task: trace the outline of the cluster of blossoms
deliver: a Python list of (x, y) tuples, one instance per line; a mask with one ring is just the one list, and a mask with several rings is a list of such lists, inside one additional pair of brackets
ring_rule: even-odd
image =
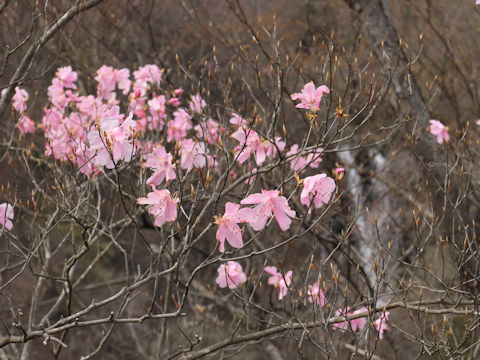
[[(49, 106), (44, 109), (41, 125), (46, 141), (45, 154), (61, 161), (69, 161), (86, 175), (96, 176), (102, 167), (112, 169), (129, 162), (139, 153), (143, 166), (151, 171), (145, 183), (152, 188), (150, 192), (136, 200), (139, 205), (148, 205), (148, 211), (154, 218), (153, 226), (160, 227), (177, 220), (177, 206), (179, 199), (166, 188), (184, 172), (207, 167), (217, 170), (217, 165), (209, 147), (213, 145), (223, 145), (221, 134), (229, 134), (237, 143), (233, 150), (236, 162), (240, 165), (248, 162), (251, 182), (258, 167), (284, 153), (292, 171), (299, 175), (308, 168), (318, 169), (322, 161), (323, 149), (318, 147), (307, 152), (300, 151), (299, 144), (293, 144), (287, 152), (287, 143), (279, 136), (266, 140), (243, 118), (234, 112), (230, 119), (231, 131), (205, 114), (206, 102), (198, 93), (191, 97), (186, 106), (182, 107), (183, 89), (176, 89), (170, 93), (161, 91), (163, 70), (154, 65), (146, 65), (133, 72), (133, 80), (128, 69), (117, 69), (104, 65), (96, 71), (97, 95), (81, 95), (77, 90), (78, 74), (69, 66), (59, 68), (48, 89)], [(226, 202), (224, 215), (214, 218), (218, 228), (216, 235), (220, 252), (225, 252), (225, 243), (238, 250), (243, 247), (243, 229), (238, 224), (247, 224), (255, 231), (260, 231), (266, 227), (270, 219), (274, 218), (281, 231), (288, 231), (296, 214), (279, 190), (262, 190), (244, 197), (239, 203)], [(328, 203), (336, 189), (335, 180), (320, 172), (297, 182), (304, 185), (300, 195), (300, 202), (310, 212)], [(221, 288), (236, 289), (248, 280), (239, 262), (228, 261), (218, 267), (216, 282)], [(307, 109), (311, 115), (319, 110), (322, 96), (331, 92), (326, 86), (315, 87), (314, 82), (308, 82), (300, 93), (291, 94), (291, 99), (301, 101), (296, 107)], [(23, 133), (35, 132), (35, 124), (26, 114), (28, 93), (17, 86), (12, 104), (19, 117), (18, 130)], [(269, 274), (268, 283), (278, 290), (278, 299), (283, 300), (293, 282), (293, 271), (279, 272), (275, 266), (266, 266), (263, 270)], [(318, 282), (308, 286), (308, 302), (324, 307), (326, 301), (324, 293)], [(9, 231), (13, 228), (13, 206), (5, 203), (0, 205), (0, 224)], [(439, 121), (431, 120), (431, 132), (439, 139), (448, 140), (448, 132)], [(163, 142), (153, 143), (142, 139), (147, 130), (163, 137)], [(375, 322), (381, 338), (386, 327), (387, 313)], [(363, 328), (368, 320), (361, 318), (348, 322), (353, 330)], [(350, 314), (347, 307), (337, 315), (355, 314), (365, 310), (359, 309)], [(124, 99), (127, 103), (128, 115), (120, 110)], [(334, 328), (343, 329), (347, 326), (346, 322), (334, 324)], [(337, 178), (345, 171), (339, 167), (336, 174)]]

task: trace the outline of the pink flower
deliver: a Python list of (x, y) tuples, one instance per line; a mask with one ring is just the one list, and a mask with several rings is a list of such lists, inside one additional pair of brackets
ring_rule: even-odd
[(286, 146), (286, 145), (285, 141), (280, 137), (278, 136), (274, 138), (274, 142), (270, 143), (271, 142), (265, 142), (264, 145), (266, 156), (271, 157), (275, 157), (277, 156), (279, 151), (283, 152)]
[(228, 287), (231, 289), (238, 287), (245, 282), (246, 282), (247, 278), (246, 274), (243, 271), (242, 266), (237, 262), (233, 261), (229, 261), (225, 264), (221, 264), (217, 269), (218, 273), (218, 277), (216, 279), (216, 283), (222, 288)]
[(152, 205), (148, 210), (149, 213), (155, 217), (154, 226), (160, 227), (167, 222), (174, 222), (177, 218), (177, 205), (178, 199), (176, 198), (172, 199), (170, 193), (167, 189), (159, 190), (154, 187), (152, 187), (153, 192), (148, 193), (146, 198), (138, 198), (137, 200), (138, 204), (144, 204)]
[(318, 281), (317, 283), (316, 281), (313, 285), (309, 285), (307, 290), (308, 300), (310, 303), (314, 303), (318, 305), (323, 306), (325, 305), (325, 297), (323, 291), (320, 289)]
[(281, 230), (286, 231), (290, 226), (291, 220), (295, 215), (295, 211), (289, 207), (287, 199), (283, 196), (279, 196), (279, 191), (275, 190), (262, 190), (262, 192), (249, 195), (249, 196), (241, 201), (241, 204), (245, 205), (250, 204), (258, 204), (254, 209), (256, 213), (257, 217), (253, 222), (249, 223), (255, 231), (258, 231), (265, 227), (267, 220), (273, 213)]
[(24, 115), (22, 115), (17, 125), (19, 132), (24, 134), (27, 133), (34, 133), (35, 131), (35, 124), (28, 116)]
[(179, 98), (175, 97), (173, 97), (169, 99), (169, 104), (171, 104), (173, 106), (178, 106), (180, 105), (180, 101)]
[[(367, 317), (361, 317), (347, 321), (332, 324), (332, 329), (346, 330), (350, 326), (353, 331), (363, 328), (367, 323)], [(369, 311), (365, 308), (358, 309), (353, 312), (349, 312), (349, 306), (344, 309), (340, 309), (336, 311), (336, 316), (345, 316), (345, 317), (362, 313)]]
[(229, 121), (232, 125), (234, 125), (238, 127), (247, 126), (247, 121), (239, 115), (235, 113), (232, 113), (232, 116)]
[(173, 157), (171, 154), (167, 153), (164, 147), (159, 144), (152, 153), (148, 154), (144, 166), (149, 168), (155, 171), (153, 175), (148, 178), (146, 182), (147, 185), (153, 185), (158, 186), (163, 182), (164, 178), (167, 182), (176, 178), (176, 175), (174, 170), (175, 168), (173, 164)]
[(156, 96), (155, 94), (147, 103), (149, 107), (149, 111), (152, 116), (151, 121), (148, 125), (148, 128), (151, 129), (161, 131), (164, 125), (164, 119), (166, 116), (165, 112), (166, 110), (166, 99), (164, 95)]
[(119, 89), (123, 91), (122, 92), (125, 96), (130, 91), (131, 83), (130, 78), (129, 80), (130, 74), (130, 73), (129, 69), (125, 68), (119, 70), (117, 69), (114, 70), (114, 74), (115, 80)]
[(324, 204), (329, 203), (332, 194), (335, 190), (336, 185), (334, 180), (325, 174), (317, 174), (319, 175), (312, 176), (305, 178), (303, 184), (304, 186), (300, 196), (301, 204), (310, 207), (313, 201), (313, 208), (320, 208)]
[(12, 205), (7, 203), (4, 203), (0, 204), (0, 225), (1, 225), (8, 230), (11, 230), (13, 226), (12, 220), (14, 219), (14, 210)]
[(67, 67), (62, 67), (58, 68), (56, 73), (55, 75), (58, 80), (60, 80), (60, 84), (61, 84), (63, 88), (67, 88), (76, 89), (76, 84), (75, 86), (74, 82), (77, 81), (78, 75), (75, 71), (73, 71), (71, 66), (65, 66)]
[(180, 166), (184, 169), (188, 171), (194, 167), (201, 168), (206, 166), (207, 162), (210, 158), (207, 154), (207, 150), (204, 143), (196, 142), (191, 139), (185, 139), (179, 144), (181, 145), (180, 150), (181, 153)]
[(255, 212), (251, 209), (247, 208), (240, 209), (240, 205), (229, 202), (225, 206), (225, 214), (221, 217), (217, 218), (215, 222), (219, 225), (216, 235), (216, 240), (220, 242), (219, 249), (220, 253), (225, 251), (224, 244), (226, 239), (230, 245), (235, 248), (239, 248), (243, 247), (242, 232), (237, 223), (243, 223), (252, 221), (255, 216)]
[(131, 158), (136, 152), (133, 142), (134, 131), (136, 124), (132, 118), (133, 114), (130, 114), (129, 118), (127, 119), (120, 125), (118, 120), (109, 118), (103, 120), (98, 124), (98, 128), (89, 132), (87, 136), (90, 146), (90, 150), (96, 151), (95, 165), (99, 166), (105, 166), (109, 169), (113, 169), (118, 161), (121, 160), (128, 162), (132, 159)]
[(104, 99), (108, 99), (111, 97), (111, 93), (115, 90), (116, 83), (115, 74), (113, 67), (103, 65), (97, 70), (95, 80), (98, 82), (97, 91), (98, 96)]
[(235, 156), (237, 157), (239, 164), (244, 163), (251, 155), (251, 154), (255, 153), (256, 163), (260, 166), (265, 160), (266, 156), (264, 146), (257, 132), (252, 129), (247, 129), (241, 126), (236, 132), (231, 135), (234, 138), (239, 141), (240, 144), (235, 147)]
[(385, 330), (389, 330), (388, 329), (387, 321), (389, 317), (389, 313), (388, 311), (384, 313), (382, 313), (381, 317), (374, 322), (375, 327), (377, 330), (379, 334), (379, 338), (382, 339), (383, 339), (383, 334)]
[(163, 70), (160, 70), (157, 65), (153, 64), (153, 65), (149, 64), (142, 67), (141, 67), (136, 71), (134, 73), (135, 80), (139, 81), (143, 81), (151, 83), (160, 84), (162, 78)]
[(440, 145), (441, 144), (445, 141), (449, 141), (450, 137), (448, 133), (448, 127), (445, 127), (440, 121), (436, 120), (430, 120), (430, 133), (435, 136), (437, 137), (437, 141)]
[(17, 86), (16, 88), (15, 86), (15, 93), (12, 98), (12, 107), (19, 113), (24, 113), (27, 107), (26, 102), (28, 100), (29, 96), (26, 90), (23, 89)]
[(180, 141), (186, 137), (187, 133), (192, 127), (191, 118), (189, 114), (183, 109), (180, 109), (174, 112), (174, 120), (168, 122), (167, 129), (167, 141), (170, 142), (174, 140)]
[(287, 295), (288, 288), (291, 284), (292, 274), (292, 270), (287, 272), (284, 277), (282, 273), (278, 272), (276, 267), (270, 266), (266, 266), (264, 269), (266, 272), (272, 275), (268, 280), (268, 285), (272, 285), (276, 288), (279, 287), (279, 292), (278, 299), (281, 300)]
[(313, 152), (309, 153), (304, 157), (300, 156), (300, 154), (296, 154), (299, 152), (299, 148), (298, 144), (294, 144), (286, 154), (287, 157), (292, 157), (290, 156), (297, 155), (291, 159), (290, 162), (291, 169), (298, 173), (301, 173), (306, 170), (307, 166), (314, 168), (318, 168), (319, 164), (323, 161), (321, 157), (322, 151), (323, 153), (323, 148), (316, 148)]
[(215, 121), (210, 118), (205, 122), (194, 127), (195, 132), (196, 130), (197, 138), (200, 139), (205, 140), (210, 144), (211, 144), (215, 143), (218, 139), (218, 134), (219, 126)]
[(178, 88), (174, 90), (175, 95), (177, 96), (181, 96), (184, 92), (185, 91), (181, 88)]
[(299, 108), (309, 109), (311, 111), (319, 111), (320, 102), (324, 93), (329, 93), (330, 91), (327, 86), (323, 85), (315, 89), (315, 84), (311, 81), (305, 85), (301, 93), (295, 93), (291, 95), (291, 100), (297, 100), (297, 99), (301, 101), (301, 103), (297, 104), (296, 107)]
[[(353, 331), (359, 330), (363, 328), (364, 328), (367, 323), (368, 322), (367, 317), (361, 317), (354, 319), (350, 320), (350, 325)], [(368, 313), (368, 309), (364, 307), (363, 307), (354, 311), (354, 312), (350, 314), (353, 315), (364, 313)]]
[(201, 113), (203, 108), (206, 106), (206, 103), (204, 99), (198, 94), (197, 94), (193, 96), (192, 96), (190, 104), (190, 110), (197, 113)]

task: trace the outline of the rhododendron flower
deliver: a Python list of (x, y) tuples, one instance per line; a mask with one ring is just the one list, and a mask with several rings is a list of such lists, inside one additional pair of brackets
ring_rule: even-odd
[(218, 273), (218, 277), (216, 279), (216, 283), (222, 288), (228, 287), (231, 289), (238, 287), (246, 281), (247, 277), (243, 270), (242, 266), (237, 262), (233, 261), (229, 261), (225, 264), (221, 264), (217, 269)]
[(385, 330), (389, 330), (388, 329), (387, 321), (389, 317), (389, 313), (388, 311), (384, 313), (382, 313), (381, 317), (374, 322), (375, 327), (377, 330), (379, 334), (379, 338), (382, 339), (383, 339), (383, 334)]
[[(325, 174), (319, 174), (314, 176), (306, 177), (303, 182), (304, 186), (300, 196), (301, 204), (310, 207), (312, 203), (314, 208), (320, 208), (324, 204), (328, 203), (336, 187), (334, 179), (329, 177)], [(311, 210), (309, 208), (309, 213)]]
[(244, 163), (250, 157), (252, 153), (255, 153), (255, 157), (257, 165), (261, 165), (265, 160), (266, 156), (263, 142), (256, 131), (242, 127), (230, 136), (234, 138), (239, 141), (240, 144), (236, 146), (234, 150), (239, 164)]
[(28, 116), (24, 115), (22, 115), (19, 120), (17, 127), (19, 130), (19, 132), (24, 134), (27, 133), (34, 133), (35, 131), (35, 124)]
[[(350, 326), (353, 331), (363, 328), (367, 323), (367, 317), (361, 317), (347, 321), (332, 324), (332, 329), (346, 330)], [(349, 312), (349, 306), (344, 309), (340, 309), (336, 311), (336, 316), (344, 316), (346, 317), (352, 315), (363, 313), (369, 310), (365, 308), (358, 309), (353, 312)]]
[(210, 118), (209, 118), (205, 123), (199, 124), (194, 127), (194, 129), (196, 132), (198, 138), (206, 141), (211, 144), (215, 143), (218, 139), (218, 136), (219, 126), (215, 121)]
[(448, 127), (444, 126), (440, 121), (436, 120), (430, 120), (430, 133), (435, 136), (437, 137), (437, 141), (440, 145), (441, 144), (445, 141), (449, 141), (450, 137), (448, 133)]
[(180, 144), (180, 149), (181, 155), (180, 164), (182, 168), (188, 171), (194, 167), (201, 168), (207, 166), (207, 161), (211, 158), (207, 154), (207, 150), (205, 144), (201, 142), (196, 142), (191, 139), (184, 139)]
[(300, 93), (295, 93), (291, 95), (291, 100), (299, 100), (302, 102), (296, 105), (297, 108), (303, 108), (308, 109), (311, 111), (319, 111), (320, 102), (324, 93), (329, 93), (330, 91), (328, 87), (324, 85), (315, 88), (315, 84), (311, 81), (306, 84)]
[(206, 106), (206, 103), (204, 99), (198, 94), (197, 94), (193, 96), (192, 96), (190, 104), (190, 110), (197, 113), (201, 113), (203, 108)]
[(325, 297), (323, 291), (321, 290), (318, 282), (316, 282), (312, 285), (309, 285), (307, 290), (308, 300), (310, 303), (314, 303), (318, 305), (323, 306), (325, 305)]
[(278, 136), (274, 138), (274, 143), (266, 142), (264, 144), (266, 156), (271, 157), (275, 157), (277, 156), (279, 151), (282, 152), (285, 150), (286, 144), (284, 140), (280, 137)]
[(1, 225), (8, 230), (11, 230), (13, 226), (12, 220), (14, 219), (14, 210), (12, 205), (8, 203), (4, 203), (0, 204), (0, 225)]
[(164, 95), (156, 96), (155, 94), (147, 103), (149, 107), (149, 111), (152, 116), (151, 120), (148, 124), (148, 128), (151, 129), (161, 131), (164, 125), (164, 119), (166, 116), (166, 99)]
[(219, 249), (220, 253), (225, 251), (224, 244), (226, 239), (230, 245), (235, 248), (239, 248), (243, 247), (242, 232), (237, 223), (243, 223), (252, 221), (255, 216), (255, 212), (251, 209), (247, 208), (240, 209), (240, 205), (229, 202), (225, 206), (225, 214), (221, 217), (217, 218), (215, 222), (219, 225), (216, 235), (216, 240), (220, 242)]
[(232, 116), (229, 121), (231, 124), (236, 126), (239, 127), (247, 126), (247, 121), (239, 115), (235, 113), (232, 113)]
[(309, 153), (304, 157), (296, 154), (299, 152), (299, 148), (298, 144), (294, 144), (286, 154), (287, 157), (292, 157), (290, 156), (296, 155), (291, 159), (290, 163), (291, 169), (298, 173), (301, 173), (306, 170), (307, 166), (313, 168), (318, 168), (319, 164), (323, 161), (321, 155), (323, 152), (323, 148), (316, 148), (313, 152)]
[(57, 69), (57, 71), (55, 75), (56, 77), (60, 82), (63, 88), (67, 88), (76, 89), (76, 84), (75, 86), (74, 82), (77, 81), (78, 76), (77, 72), (73, 71), (71, 66), (64, 66), (66, 67), (61, 67)]
[(290, 226), (291, 220), (295, 215), (295, 211), (289, 207), (287, 199), (283, 196), (279, 196), (279, 191), (275, 190), (262, 190), (262, 192), (249, 195), (249, 196), (241, 201), (241, 204), (245, 205), (250, 204), (258, 204), (254, 209), (257, 215), (256, 219), (252, 222), (249, 223), (255, 231), (258, 231), (265, 227), (267, 220), (273, 213), (281, 230), (286, 231)]
[(123, 91), (122, 92), (125, 96), (130, 90), (131, 86), (130, 73), (129, 69), (125, 68), (121, 69), (116, 69), (114, 70), (114, 74), (115, 80), (119, 89)]
[(129, 118), (127, 119), (120, 125), (118, 119), (105, 119), (98, 124), (98, 129), (89, 132), (87, 136), (90, 146), (90, 150), (96, 151), (95, 163), (99, 166), (106, 166), (108, 170), (114, 168), (116, 163), (120, 160), (129, 162), (131, 158), (136, 152), (136, 150), (133, 144), (133, 139), (136, 123), (132, 118), (133, 114), (130, 114)]
[(26, 108), (27, 108), (26, 101), (28, 100), (29, 96), (26, 90), (23, 89), (17, 86), (16, 88), (15, 86), (15, 93), (12, 98), (12, 106), (17, 112), (21, 113), (25, 112)]
[(266, 266), (264, 269), (266, 272), (272, 275), (268, 280), (268, 285), (272, 285), (276, 288), (279, 287), (279, 292), (278, 299), (281, 300), (286, 296), (288, 290), (288, 286), (290, 286), (292, 277), (292, 270), (288, 271), (283, 277), (283, 273), (277, 272), (277, 268), (273, 266)]
[(162, 183), (165, 178), (166, 182), (167, 182), (176, 178), (176, 175), (174, 170), (175, 166), (173, 164), (173, 156), (167, 152), (163, 146), (160, 145), (155, 148), (152, 153), (148, 154), (144, 166), (154, 170), (154, 174), (147, 179), (146, 184), (158, 186)]
[(96, 74), (95, 79), (98, 83), (97, 90), (97, 95), (103, 99), (107, 99), (111, 97), (111, 93), (115, 90), (116, 83), (115, 74), (113, 67), (103, 65), (97, 70)]
[(153, 192), (148, 193), (146, 198), (138, 198), (137, 200), (138, 204), (147, 205), (151, 205), (148, 210), (149, 213), (155, 217), (154, 226), (160, 227), (167, 222), (172, 222), (176, 220), (177, 216), (177, 206), (178, 198), (172, 199), (170, 193), (167, 189), (159, 190), (154, 187), (152, 187)]
[(169, 104), (171, 104), (173, 106), (179, 106), (181, 103), (179, 99), (180, 98), (174, 97), (173, 97), (169, 99)]
[(153, 64), (153, 65), (149, 64), (142, 67), (139, 67), (139, 69), (133, 73), (134, 77), (137, 82), (141, 82), (150, 83), (160, 84), (162, 78), (163, 70), (160, 70), (157, 65)]
[(167, 129), (167, 141), (170, 142), (174, 140), (180, 141), (186, 137), (187, 133), (192, 127), (191, 118), (189, 114), (183, 109), (180, 109), (174, 112), (174, 120), (168, 122)]

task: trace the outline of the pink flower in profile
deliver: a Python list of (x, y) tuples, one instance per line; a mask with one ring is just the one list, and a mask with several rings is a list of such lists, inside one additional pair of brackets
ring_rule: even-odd
[(437, 137), (437, 143), (441, 144), (445, 141), (449, 141), (450, 137), (448, 133), (448, 127), (444, 126), (440, 121), (436, 120), (430, 120), (430, 133), (435, 136)]
[(160, 227), (167, 222), (174, 222), (177, 218), (177, 205), (178, 199), (176, 198), (172, 199), (169, 191), (166, 189), (159, 190), (154, 187), (152, 187), (153, 192), (148, 193), (146, 198), (138, 198), (137, 200), (138, 204), (147, 205), (151, 205), (148, 210), (149, 213), (155, 217), (154, 226)]
[(323, 291), (321, 290), (318, 282), (316, 282), (312, 285), (309, 285), (307, 290), (308, 300), (310, 303), (314, 303), (318, 305), (323, 306), (325, 305), (325, 297)]
[(379, 334), (379, 338), (382, 339), (383, 339), (383, 334), (385, 330), (389, 330), (388, 329), (387, 321), (389, 317), (389, 313), (388, 311), (384, 313), (382, 313), (381, 317), (374, 322), (375, 327), (377, 330)]
[(17, 127), (19, 130), (19, 132), (24, 134), (27, 133), (34, 133), (35, 131), (35, 124), (28, 116), (24, 115), (22, 115), (17, 125)]
[(240, 144), (236, 146), (234, 150), (239, 164), (244, 163), (254, 152), (257, 165), (261, 165), (265, 160), (266, 156), (263, 142), (257, 132), (252, 129), (248, 129), (241, 127), (235, 132), (231, 136), (237, 140)]
[(300, 196), (301, 204), (307, 206), (311, 208), (312, 201), (314, 208), (320, 208), (324, 204), (329, 203), (332, 194), (335, 190), (336, 185), (334, 180), (325, 174), (317, 174), (319, 175), (312, 176), (305, 178), (303, 184), (304, 186)]
[(292, 280), (292, 270), (288, 271), (283, 277), (283, 274), (277, 271), (277, 268), (273, 266), (266, 266), (264, 269), (266, 272), (272, 275), (268, 280), (268, 285), (272, 285), (276, 288), (279, 287), (279, 292), (278, 299), (281, 300), (287, 295), (288, 288), (291, 284)]
[(177, 96), (181, 96), (184, 92), (185, 91), (181, 88), (178, 88), (174, 90), (174, 94)]
[(329, 93), (330, 91), (327, 86), (323, 85), (315, 89), (315, 84), (311, 81), (305, 85), (301, 93), (295, 93), (291, 95), (291, 100), (299, 100), (302, 102), (296, 105), (296, 107), (299, 108), (309, 109), (311, 111), (319, 111), (320, 102), (324, 93)]
[(216, 235), (216, 240), (220, 242), (219, 249), (220, 253), (225, 251), (224, 245), (226, 239), (230, 245), (235, 248), (243, 248), (242, 231), (237, 224), (240, 223), (251, 222), (255, 216), (255, 212), (251, 209), (247, 208), (240, 209), (240, 205), (229, 202), (225, 204), (225, 212), (223, 216), (217, 218), (215, 222), (219, 225)]
[(14, 210), (12, 205), (7, 203), (4, 203), (0, 204), (0, 225), (1, 225), (8, 230), (11, 230), (13, 226), (12, 220), (14, 219)]
[(161, 184), (165, 178), (166, 182), (167, 182), (176, 178), (175, 167), (173, 164), (173, 157), (171, 154), (167, 153), (164, 147), (159, 144), (153, 151), (152, 153), (148, 154), (144, 166), (149, 168), (155, 171), (153, 175), (148, 178), (146, 182), (147, 185), (153, 185), (157, 186)]
[(170, 142), (174, 140), (180, 141), (186, 137), (187, 133), (192, 127), (191, 118), (189, 114), (183, 109), (180, 109), (174, 112), (174, 120), (168, 122), (167, 129), (167, 141)]
[(245, 205), (258, 204), (254, 209), (257, 217), (250, 224), (255, 231), (258, 231), (265, 227), (267, 220), (273, 213), (281, 230), (285, 231), (290, 228), (291, 220), (295, 215), (295, 211), (289, 207), (287, 199), (283, 196), (279, 196), (279, 191), (275, 190), (262, 190), (262, 192), (249, 195), (249, 196), (241, 201), (241, 204)]
[(222, 288), (228, 287), (231, 289), (238, 287), (246, 281), (247, 277), (243, 270), (242, 266), (237, 262), (233, 261), (229, 261), (225, 264), (222, 264), (217, 268), (218, 276), (216, 279), (216, 283)]
[(27, 107), (26, 102), (28, 100), (29, 96), (26, 90), (23, 89), (17, 86), (16, 88), (15, 86), (15, 93), (12, 98), (12, 107), (19, 113), (24, 113)]
[(204, 99), (198, 94), (197, 94), (193, 96), (192, 96), (190, 104), (190, 110), (197, 113), (201, 113), (203, 108), (206, 106), (206, 103)]

